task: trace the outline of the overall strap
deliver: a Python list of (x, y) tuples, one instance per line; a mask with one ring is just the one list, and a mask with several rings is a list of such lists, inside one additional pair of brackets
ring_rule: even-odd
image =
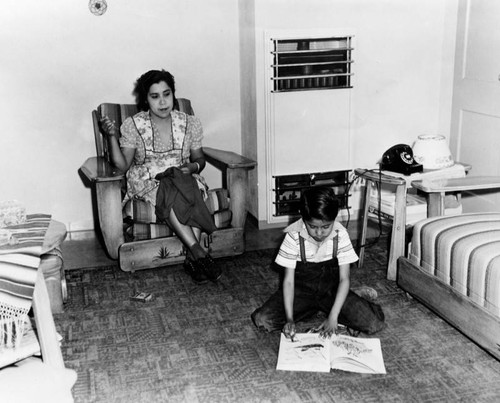
[(336, 237), (332, 240), (333, 242), (332, 254), (332, 258), (337, 258), (338, 248), (339, 232), (340, 231), (336, 230)]
[[(305, 263), (307, 262), (306, 258), (305, 247), (305, 241), (303, 237), (299, 235), (299, 240), (300, 252), (301, 260), (304, 264)], [(339, 237), (339, 232), (340, 231), (336, 230), (336, 237), (332, 239), (333, 243), (332, 252), (332, 257), (333, 259), (337, 258), (338, 249)]]
[(308, 262), (306, 260), (305, 246), (305, 242), (303, 237), (299, 235), (300, 253), (301, 257), (301, 261), (304, 263)]

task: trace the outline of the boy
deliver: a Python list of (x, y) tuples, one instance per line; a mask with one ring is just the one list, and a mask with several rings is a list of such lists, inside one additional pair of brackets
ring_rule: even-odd
[(354, 251), (346, 229), (339, 223), (335, 221), (339, 208), (337, 199), (332, 189), (327, 187), (314, 187), (303, 192), (300, 202), (300, 213), (302, 218), (285, 229), (286, 234), (275, 261), (284, 271), (284, 276), (281, 289), (272, 295), (264, 305), (253, 312), (251, 317), (256, 327), (270, 331), (282, 330), (286, 337), (293, 338), (296, 331), (295, 323), (313, 315), (319, 310), (324, 312), (329, 316), (315, 329), (323, 337), (329, 337), (335, 332), (340, 323), (352, 329), (370, 334), (380, 331), (385, 327), (383, 311), (380, 306), (365, 299), (350, 290), (350, 265), (359, 259)]

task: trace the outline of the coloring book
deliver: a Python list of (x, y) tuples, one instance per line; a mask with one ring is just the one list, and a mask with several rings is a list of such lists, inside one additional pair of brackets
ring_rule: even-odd
[(386, 374), (386, 372), (381, 347), (380, 339), (376, 338), (364, 338), (352, 337), (344, 335), (334, 335), (331, 339), (331, 359), (330, 363), (332, 369), (336, 369), (353, 372), (377, 374)]
[(293, 341), (287, 337), (282, 332), (281, 336), (277, 367), (278, 370), (294, 371), (330, 372), (330, 354), (331, 344), (329, 339), (321, 338), (318, 333), (299, 333), (295, 335)]
[(297, 333), (293, 341), (281, 334), (277, 365), (277, 370), (319, 372), (328, 372), (332, 369), (361, 373), (382, 374), (386, 373), (381, 347), (380, 339), (374, 338), (360, 338), (341, 335), (335, 335), (330, 338), (321, 338), (318, 333)]

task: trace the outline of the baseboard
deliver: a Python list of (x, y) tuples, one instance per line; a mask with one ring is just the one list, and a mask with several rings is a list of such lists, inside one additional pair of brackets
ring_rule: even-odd
[(67, 227), (68, 232), (90, 231), (94, 231), (94, 224), (93, 220), (83, 220), (79, 221), (68, 222)]
[(94, 239), (96, 238), (96, 234), (94, 230), (80, 230), (78, 231), (68, 231), (67, 235), (66, 240), (73, 240), (71, 241), (84, 240)]

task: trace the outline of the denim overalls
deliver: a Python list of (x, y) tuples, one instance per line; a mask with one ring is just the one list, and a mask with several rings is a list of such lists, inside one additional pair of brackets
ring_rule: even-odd
[[(328, 315), (334, 303), (339, 283), (339, 268), (337, 255), (338, 245), (338, 234), (334, 239), (332, 258), (326, 261), (317, 263), (307, 262), (303, 238), (299, 235), (301, 261), (297, 262), (295, 270), (294, 317), (295, 323), (310, 317), (320, 311)], [(360, 297), (352, 291), (349, 291), (338, 318), (338, 322), (352, 329), (361, 331), (369, 334), (377, 332), (385, 327), (383, 311), (379, 305), (368, 301)], [(281, 330), (286, 322), (282, 286), (266, 302), (250, 316), (257, 327), (269, 331)]]

